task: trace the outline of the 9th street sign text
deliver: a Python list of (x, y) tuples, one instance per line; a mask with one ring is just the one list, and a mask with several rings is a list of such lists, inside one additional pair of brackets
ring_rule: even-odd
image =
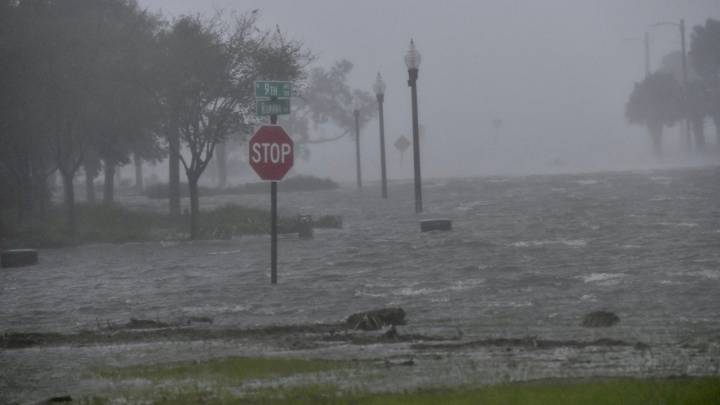
[(282, 99), (291, 97), (292, 89), (292, 84), (288, 81), (255, 81), (255, 98), (277, 98)]

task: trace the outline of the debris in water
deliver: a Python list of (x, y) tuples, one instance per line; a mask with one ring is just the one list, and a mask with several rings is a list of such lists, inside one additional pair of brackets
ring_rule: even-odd
[(615, 314), (611, 312), (605, 311), (596, 311), (588, 314), (583, 318), (582, 325), (584, 327), (609, 327), (614, 325), (620, 321), (620, 318)]
[(63, 396), (58, 396), (50, 398), (47, 400), (40, 403), (42, 404), (51, 404), (58, 403), (73, 402), (73, 398), (69, 395), (65, 395)]
[(343, 220), (341, 216), (326, 215), (320, 217), (312, 223), (315, 228), (322, 228), (339, 229), (343, 228)]
[(130, 322), (124, 325), (124, 328), (131, 329), (141, 329), (162, 328), (166, 328), (171, 326), (170, 324), (158, 321), (150, 320), (130, 318)]
[(405, 325), (405, 311), (401, 308), (384, 308), (377, 310), (369, 311), (353, 314), (348, 317), (346, 322), (351, 329), (372, 330), (378, 330), (385, 326), (392, 325)]
[(431, 219), (429, 220), (424, 220), (420, 222), (421, 232), (438, 231), (450, 231), (452, 228), (452, 222), (448, 219)]
[(30, 266), (38, 264), (38, 254), (37, 250), (31, 249), (14, 249), (0, 252), (0, 266), (4, 268)]

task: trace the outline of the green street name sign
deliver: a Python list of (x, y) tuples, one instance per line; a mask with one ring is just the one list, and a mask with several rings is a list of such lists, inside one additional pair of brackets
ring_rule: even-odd
[(276, 99), (274, 100), (256, 100), (256, 116), (282, 115), (290, 114), (290, 99)]
[(292, 85), (290, 81), (255, 81), (255, 98), (291, 98)]

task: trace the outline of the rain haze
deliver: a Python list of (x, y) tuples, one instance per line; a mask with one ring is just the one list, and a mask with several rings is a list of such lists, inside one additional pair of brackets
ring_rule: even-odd
[[(438, 177), (608, 170), (655, 167), (679, 161), (671, 153), (664, 163), (655, 161), (644, 129), (627, 125), (624, 110), (630, 88), (644, 76), (643, 32), (651, 32), (651, 66), (656, 69), (664, 55), (681, 47), (677, 29), (669, 26), (650, 28), (655, 23), (685, 18), (688, 28), (720, 15), (720, 4), (713, 0), (574, 1), (570, 0), (527, 1), (450, 1), (442, 4), (429, 1), (216, 1), (212, 2), (143, 0), (139, 3), (172, 16), (200, 13), (211, 15), (218, 10), (261, 11), (261, 25), (278, 26), (292, 38), (302, 41), (318, 58), (314, 65), (327, 66), (344, 57), (355, 64), (350, 79), (352, 86), (370, 91), (378, 70), (386, 81), (385, 123), (388, 140), (388, 176), (398, 179), (412, 177), (411, 152), (402, 160), (391, 144), (399, 135), (412, 136), (410, 98), (404, 56), (413, 37), (422, 56), (418, 84), (423, 170), (428, 177)], [(311, 160), (298, 162), (297, 171), (354, 180), (354, 144), (348, 136), (342, 141), (313, 146)], [(379, 179), (379, 159), (376, 121), (362, 128), (363, 170), (368, 179)], [(667, 137), (670, 150), (681, 151), (680, 135)], [(499, 128), (492, 124), (495, 119), (502, 121)]]
[(494, 0), (490, 1), (330, 0), (0, 0), (0, 403), (361, 404), (473, 403), (490, 404), (709, 404), (720, 396), (720, 0)]

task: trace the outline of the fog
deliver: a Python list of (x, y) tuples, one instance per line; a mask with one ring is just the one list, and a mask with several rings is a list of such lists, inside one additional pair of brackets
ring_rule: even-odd
[[(670, 26), (650, 28), (655, 22), (686, 20), (688, 42), (692, 26), (720, 16), (720, 3), (714, 0), (574, 1), (570, 0), (530, 1), (452, 1), (442, 6), (436, 2), (394, 1), (341, 2), (328, 0), (296, 1), (214, 1), (141, 0), (141, 4), (169, 16), (200, 13), (213, 14), (216, 10), (261, 11), (261, 25), (278, 26), (292, 38), (298, 39), (317, 55), (314, 65), (327, 66), (344, 57), (356, 64), (351, 77), (352, 86), (369, 91), (378, 70), (387, 82), (385, 107), (389, 178), (412, 178), (412, 156), (408, 151), (403, 160), (391, 144), (401, 135), (411, 136), (410, 94), (403, 57), (413, 37), (423, 58), (418, 84), (420, 122), (424, 130), (421, 139), (423, 177), (464, 176), (572, 171), (630, 169), (691, 163), (682, 154), (680, 130), (672, 127), (665, 134), (666, 154), (661, 162), (652, 156), (648, 137), (643, 127), (631, 127), (625, 122), (624, 107), (634, 83), (644, 77), (643, 32), (651, 31), (651, 69), (657, 68), (663, 56), (681, 46), (677, 29)], [(354, 143), (348, 137), (333, 143), (313, 146), (311, 160), (298, 162), (295, 171), (347, 180), (354, 179)], [(369, 181), (379, 178), (378, 124), (376, 119), (361, 129), (363, 174)], [(493, 126), (493, 119), (503, 120), (500, 128)], [(710, 131), (710, 142), (716, 142)]]
[[(10, 0), (0, 3), (0, 309), (0, 403), (201, 403), (424, 402), (584, 402), (626, 397), (637, 403), (715, 403), (720, 385), (720, 214), (720, 0), (365, 0), (136, 0)], [(414, 181), (412, 148), (401, 155), (394, 145), (401, 135), (412, 139), (411, 91), (404, 59), (412, 39), (422, 56), (417, 82), (423, 183)], [(380, 133), (373, 87), (378, 71), (386, 84), (384, 111), (389, 191), (380, 188)], [(695, 27), (701, 25), (692, 47), (689, 80), (683, 80), (679, 22), (683, 19), (688, 52)], [(296, 149), (276, 126), (250, 141), (245, 136), (281, 113)], [(356, 149), (352, 126), (360, 121), (363, 189), (356, 179)], [(287, 84), (258, 86), (258, 80), (294, 80), (306, 97), (291, 97)], [(650, 37), (649, 64), (643, 38)], [(295, 108), (288, 119), (287, 98)]]

